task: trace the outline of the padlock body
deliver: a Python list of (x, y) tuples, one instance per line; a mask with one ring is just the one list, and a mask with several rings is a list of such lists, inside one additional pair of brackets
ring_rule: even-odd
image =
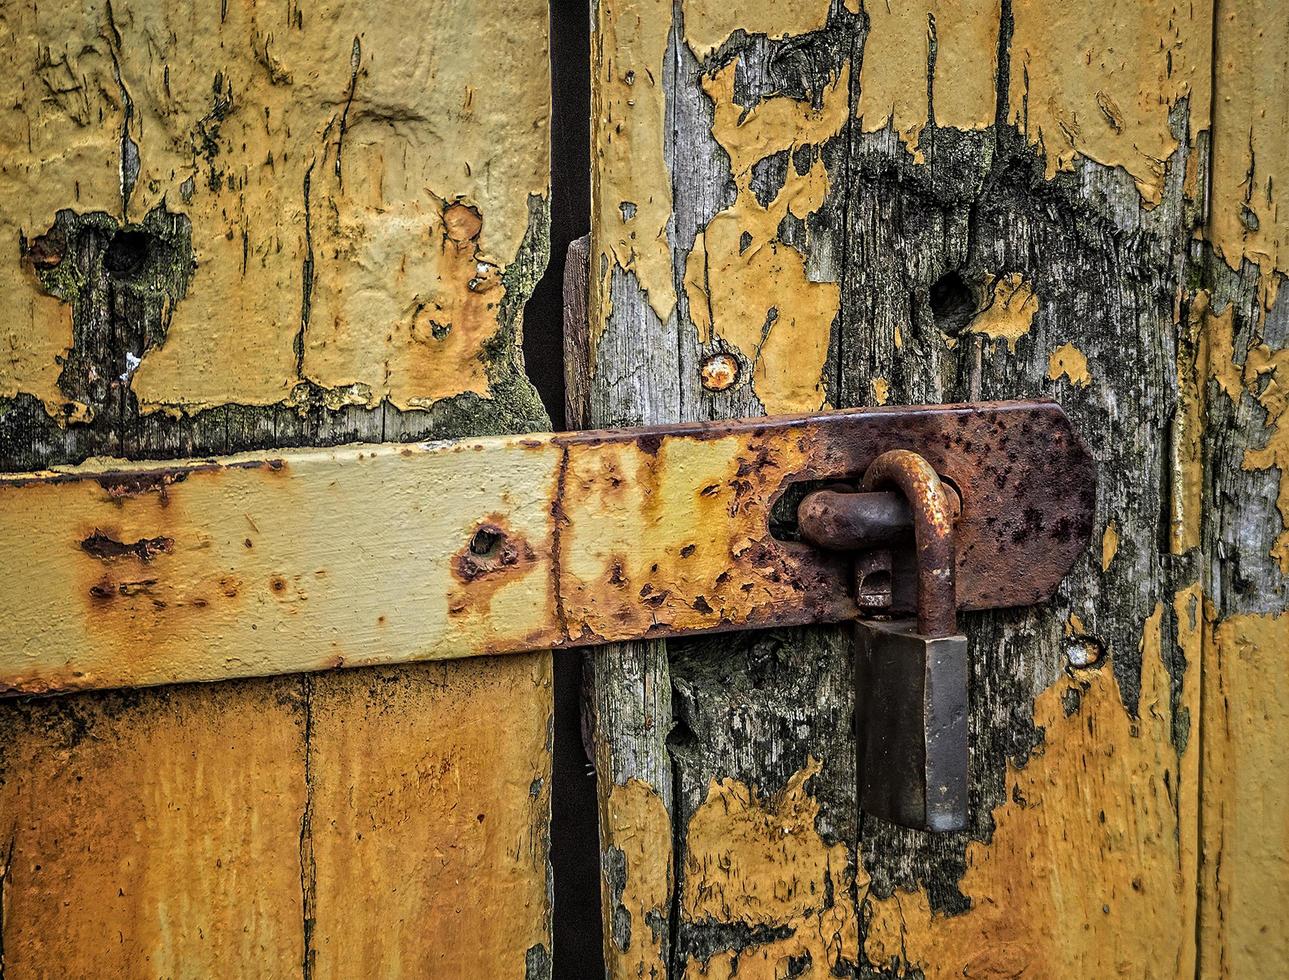
[(968, 669), (966, 636), (930, 638), (918, 635), (915, 620), (882, 622), (860, 620), (856, 627), (857, 739), (861, 808), (866, 812), (902, 826), (934, 831), (960, 830), (966, 828), (968, 808)]

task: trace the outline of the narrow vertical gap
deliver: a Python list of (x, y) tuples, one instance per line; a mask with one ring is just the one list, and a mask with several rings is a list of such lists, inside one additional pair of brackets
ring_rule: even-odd
[(300, 821), (299, 846), (302, 911), (302, 980), (313, 980), (316, 956), (313, 941), (313, 935), (316, 922), (316, 867), (312, 832), (313, 806), (313, 787), (311, 766), (313, 674), (306, 674), (301, 678), (304, 721), (303, 734), (305, 802)]
[[(550, 255), (546, 270), (524, 310), (523, 350), (527, 371), (556, 430), (566, 429), (563, 330), (563, 280), (569, 244), (590, 231), (591, 9), (586, 0), (550, 0), (551, 138)], [(551, 803), (552, 930), (553, 934), (552, 973), (553, 980), (601, 980), (604, 976), (601, 919), (598, 822), (595, 772), (583, 745), (581, 721), (584, 652), (572, 650), (554, 653), (554, 732)]]

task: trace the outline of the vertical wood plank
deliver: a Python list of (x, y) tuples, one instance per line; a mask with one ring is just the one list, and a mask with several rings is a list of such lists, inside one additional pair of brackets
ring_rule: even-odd
[[(1212, 7), (999, 2), (889, 6), (853, 3), (655, 6), (600, 0), (601, 45), (622, 44), (621, 21), (631, 20), (633, 50), (596, 78), (604, 108), (616, 105), (629, 63), (654, 57), (665, 24), (671, 28), (660, 112), (640, 96), (625, 128), (604, 112), (606, 130), (636, 148), (597, 156), (599, 238), (591, 235), (592, 334), (621, 330), (679, 351), (677, 368), (638, 357), (591, 363), (592, 378), (680, 390), (678, 418), (848, 405), (1044, 396), (1061, 400), (1101, 463), (1100, 545), (1074, 573), (1051, 608), (968, 618), (972, 647), (973, 826), (967, 833), (934, 837), (858, 818), (855, 807), (849, 652), (844, 637), (819, 630), (668, 644), (674, 726), (667, 742), (675, 781), (676, 875), (669, 969), (674, 976), (790, 975), (1188, 975), (1195, 970), (1199, 805), (1199, 685), (1205, 569), (1198, 528), (1203, 454), (1193, 377), (1201, 257), (1191, 243), (1202, 225), (1209, 125)], [(670, 203), (670, 220), (622, 207), (644, 200)], [(658, 134), (636, 135), (661, 117), (663, 168), (650, 167)], [(620, 283), (637, 287), (622, 314)], [(665, 237), (671, 268), (656, 256)]]
[(1213, 152), (1201, 334), (1206, 346), (1196, 358), (1196, 388), (1204, 400), (1206, 449), (1204, 537), (1212, 558), (1203, 688), (1203, 840), (1200, 973), (1208, 978), (1271, 975), (1289, 970), (1289, 941), (1280, 925), (1289, 915), (1289, 785), (1280, 775), (1281, 748), (1289, 734), (1289, 690), (1285, 685), (1289, 630), (1289, 500), (1283, 432), (1286, 349), (1289, 345), (1289, 209), (1283, 200), (1289, 177), (1289, 23), (1277, 5), (1251, 0), (1224, 1), (1217, 6), (1214, 76)]
[(199, 977), (220, 974), (236, 963), (263, 976), (294, 976), (300, 972), (303, 921), (299, 866), (305, 785), (302, 775), (305, 714), (297, 681), (285, 679), (103, 695), (75, 695), (59, 701), (5, 705), (3, 769), (0, 773), (0, 831), (3, 835), (3, 960), (5, 976)]
[[(427, 438), (540, 429), (548, 424), (519, 355), (520, 312), (546, 262), (549, 86), (546, 2), (506, 0), (482, 16), (468, 3), (185, 6), (158, 0), (53, 5), (17, 0), (3, 5), (3, 34), (17, 61), (3, 74), (1, 233), (11, 248), (0, 268), (0, 466), (26, 470), (101, 454), (150, 458), (228, 453), (251, 448)], [(304, 977), (375, 972), (457, 976), (477, 966), (497, 976), (550, 976), (548, 872), (549, 656), (535, 655), (502, 665), (479, 659), (447, 670), (417, 668), (0, 705), (0, 852), (4, 865), (0, 968), (5, 976), (198, 976), (242, 972)], [(424, 776), (434, 767), (451, 767), (474, 826), (446, 817), (448, 782)], [(434, 719), (470, 715), (493, 720), (487, 739), (440, 729)], [(438, 914), (442, 934), (406, 915)], [(453, 954), (443, 935), (471, 935)]]

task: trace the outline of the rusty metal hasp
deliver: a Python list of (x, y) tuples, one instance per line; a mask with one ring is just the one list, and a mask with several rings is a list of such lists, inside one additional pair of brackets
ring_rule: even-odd
[[(97, 459), (79, 467), (0, 477), (0, 533), (8, 574), (0, 581), (0, 609), (8, 627), (0, 650), (0, 690), (10, 694), (211, 680), (586, 645), (634, 638), (854, 619), (860, 611), (892, 613), (911, 607), (910, 551), (899, 544), (912, 523), (907, 505), (894, 493), (852, 494), (849, 506), (833, 506), (816, 494), (799, 525), (794, 506), (810, 490), (835, 483), (833, 505), (851, 489), (878, 456), (892, 449), (914, 450), (957, 494), (955, 604), (960, 610), (1042, 602), (1081, 555), (1091, 531), (1095, 497), (1094, 463), (1058, 405), (1038, 402), (838, 411), (798, 416), (422, 444), (355, 446), (151, 464)], [(832, 551), (802, 540), (819, 522), (832, 526)]]

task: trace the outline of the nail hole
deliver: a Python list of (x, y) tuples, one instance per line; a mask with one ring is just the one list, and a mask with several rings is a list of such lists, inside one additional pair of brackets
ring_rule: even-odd
[(939, 329), (950, 334), (957, 334), (962, 330), (975, 312), (977, 307), (977, 300), (970, 286), (958, 271), (952, 270), (941, 276), (929, 289), (929, 303)]
[(471, 539), (469, 547), (471, 553), (480, 557), (488, 557), (496, 551), (503, 537), (502, 533), (495, 528), (486, 526), (478, 529)]
[(149, 250), (149, 237), (147, 233), (137, 230), (119, 230), (114, 235), (107, 248), (104, 261), (108, 272), (117, 276), (127, 276), (136, 273), (146, 262)]

